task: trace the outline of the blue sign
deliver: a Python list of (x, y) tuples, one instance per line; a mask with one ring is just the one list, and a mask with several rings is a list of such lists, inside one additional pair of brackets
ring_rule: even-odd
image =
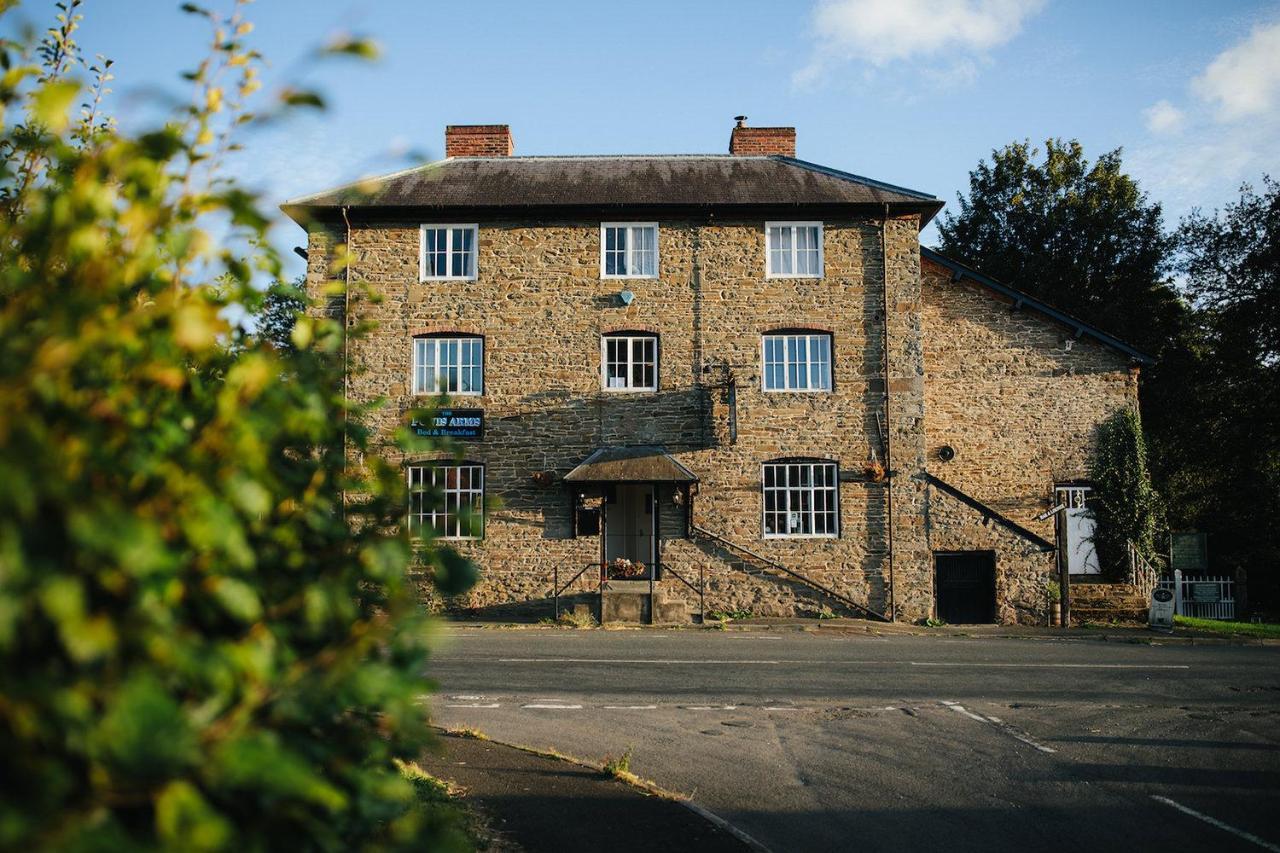
[(412, 420), (410, 426), (415, 435), (422, 437), (443, 437), (468, 440), (483, 439), (484, 425), (484, 414), (482, 409), (441, 409), (426, 421)]

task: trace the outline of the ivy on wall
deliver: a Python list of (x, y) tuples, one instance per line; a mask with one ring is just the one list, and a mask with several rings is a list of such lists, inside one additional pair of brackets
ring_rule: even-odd
[(1092, 505), (1096, 521), (1094, 541), (1103, 570), (1114, 570), (1126, 564), (1128, 543), (1132, 543), (1141, 555), (1152, 560), (1158, 559), (1157, 540), (1163, 517), (1161, 501), (1152, 484), (1148, 468), (1147, 449), (1139, 414), (1134, 408), (1124, 408), (1117, 411), (1099, 426), (1096, 448), (1091, 467), (1094, 490)]

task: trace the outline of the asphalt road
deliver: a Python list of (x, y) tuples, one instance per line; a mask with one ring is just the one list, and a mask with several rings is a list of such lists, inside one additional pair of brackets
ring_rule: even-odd
[(1080, 641), (689, 631), (562, 631), (447, 629), (429, 674), (439, 685), (432, 714), (442, 725), (475, 727), (495, 738), (595, 760), (633, 746), (632, 771), (694, 798), (774, 851), (817, 850), (1191, 850), (1280, 850), (1280, 647), (1141, 645)]

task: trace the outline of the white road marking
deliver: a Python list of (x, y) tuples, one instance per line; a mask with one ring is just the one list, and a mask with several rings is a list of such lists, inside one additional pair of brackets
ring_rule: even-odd
[(457, 695), (450, 695), (448, 698), (459, 701), (476, 701), (483, 700), (488, 697), (481, 695), (475, 695), (459, 694)]
[(765, 706), (762, 710), (769, 711), (796, 711), (803, 710), (802, 708), (794, 706)]
[(603, 709), (622, 710), (656, 710), (658, 706), (656, 705), (606, 705), (601, 708)]
[(445, 704), (445, 708), (484, 708), (488, 709), (500, 707), (500, 703), (455, 703), (453, 704)]
[(992, 724), (1015, 739), (1030, 746), (1039, 751), (1050, 754), (1055, 754), (1056, 750), (1039, 743), (1022, 731), (1004, 722), (999, 718), (992, 716), (985, 716), (972, 712), (955, 702), (943, 700), (943, 705), (974, 720), (987, 724)]
[(727, 665), (731, 664), (754, 665), (777, 665), (783, 663), (807, 663), (807, 661), (753, 660), (668, 659), (655, 659), (651, 658), (637, 659), (591, 658), (500, 658), (498, 662), (521, 663), (564, 663), (609, 664), (668, 665)]
[(1150, 795), (1153, 800), (1172, 807), (1186, 814), (1252, 843), (1266, 850), (1280, 853), (1280, 847), (1246, 831), (1235, 828), (1215, 818), (1192, 809), (1164, 796)]
[(707, 710), (736, 710), (738, 706), (734, 705), (725, 705), (721, 706), (707, 705), (699, 705), (695, 706), (677, 706), (684, 710), (706, 711)]
[(541, 703), (531, 703), (520, 706), (526, 709), (545, 709), (568, 710), (576, 710), (584, 708), (581, 704), (563, 704)]
[(1147, 670), (1170, 669), (1190, 669), (1189, 665), (1112, 664), (1042, 663), (996, 663), (974, 662), (930, 662), (910, 661), (910, 666), (931, 667), (975, 667), (998, 668), (1060, 668), (1083, 669), (1142, 669)]

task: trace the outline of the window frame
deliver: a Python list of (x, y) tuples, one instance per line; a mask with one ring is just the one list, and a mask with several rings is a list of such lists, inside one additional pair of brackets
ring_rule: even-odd
[[(840, 467), (838, 461), (817, 457), (784, 457), (763, 461), (760, 468), (761, 524), (761, 539), (839, 539), (841, 535), (840, 490)], [(830, 468), (831, 476), (829, 489), (833, 505), (830, 510), (834, 523), (834, 531), (819, 533), (768, 533), (768, 515), (766, 493), (769, 488), (787, 495), (788, 508), (783, 514), (789, 513), (791, 485), (766, 487), (766, 469), (772, 465), (785, 469), (793, 465), (822, 466)], [(811, 522), (810, 527), (814, 528), (812, 520), (817, 515), (813, 498), (818, 489), (811, 485), (807, 487), (796, 486), (796, 490), (807, 488), (809, 492), (809, 511)], [(824, 486), (821, 491), (828, 492), (828, 487)]]
[[(660, 334), (636, 330), (601, 333), (600, 338), (600, 366), (599, 371), (600, 385), (602, 392), (623, 394), (630, 393), (657, 393), (660, 384), (661, 345)], [(608, 366), (607, 349), (609, 340), (627, 340), (627, 376), (630, 381), (635, 363), (633, 345), (635, 340), (653, 340), (653, 383), (652, 387), (642, 386), (611, 387), (608, 383)]]
[[(419, 230), (419, 282), (444, 281), (475, 281), (478, 276), (478, 223), (421, 223)], [(470, 275), (429, 275), (428, 271), (426, 239), (425, 234), (428, 229), (434, 230), (445, 229), (447, 234), (446, 259), (452, 259), (454, 233), (455, 229), (469, 229), (472, 233), (472, 241), (469, 256)]]
[[(820, 221), (789, 221), (773, 220), (764, 223), (766, 279), (822, 279), (825, 273), (824, 240), (824, 223)], [(817, 227), (817, 273), (776, 273), (772, 271), (772, 254), (770, 242), (770, 232), (772, 228), (782, 228), (787, 227), (792, 228), (792, 243), (791, 247), (792, 269), (797, 268), (797, 252), (795, 236), (795, 229)]]
[[(410, 391), (412, 396), (434, 396), (442, 394), (451, 397), (477, 397), (485, 394), (486, 349), (484, 336), (480, 335), (445, 332), (415, 335), (411, 339), (410, 380)], [(436, 377), (440, 377), (439, 366), (440, 361), (438, 347), (441, 342), (456, 341), (460, 344), (465, 341), (477, 341), (480, 346), (480, 389), (476, 391), (450, 391), (437, 388), (433, 390), (424, 390), (419, 388), (417, 383), (419, 370), (418, 354), (420, 342), (432, 341), (437, 348), (435, 361), (437, 368)], [(465, 365), (462, 359), (462, 350), (460, 346), (458, 367), (459, 388), (461, 388), (461, 375)]]
[[(660, 275), (660, 262), (661, 256), (659, 243), (660, 229), (658, 222), (602, 222), (600, 226), (600, 276), (601, 280), (610, 279), (624, 280), (629, 279), (658, 279)], [(654, 237), (653, 245), (654, 263), (654, 272), (650, 274), (631, 273), (621, 274), (611, 274), (606, 272), (607, 266), (606, 248), (607, 244), (607, 230), (611, 228), (626, 228), (628, 233), (628, 247), (625, 251), (628, 262), (628, 270), (631, 266), (630, 230), (638, 228), (652, 228)]]
[[(799, 329), (780, 329), (762, 332), (760, 336), (760, 388), (764, 394), (834, 394), (834, 368), (835, 358), (834, 333), (822, 330), (797, 328)], [(804, 337), (808, 339), (823, 337), (827, 339), (826, 379), (828, 384), (826, 388), (792, 388), (788, 387), (776, 388), (768, 387), (767, 339), (772, 338), (782, 338), (784, 342), (784, 358), (783, 363), (784, 383), (788, 381), (789, 376), (787, 355), (788, 351), (784, 340), (792, 337)], [(814, 361), (808, 355), (812, 350), (810, 344), (806, 342), (806, 376), (811, 375), (811, 367)]]
[[(424, 538), (420, 531), (428, 526), (435, 531), (435, 539), (454, 541), (479, 541), (484, 539), (487, 526), (486, 503), (487, 475), (485, 463), (466, 460), (428, 460), (408, 464), (405, 468), (410, 497), (406, 515), (406, 527), (410, 539), (416, 541)], [(416, 529), (413, 497), (415, 485), (414, 474), (419, 471), (431, 472), (465, 468), (471, 470), (473, 476), (478, 470), (480, 481), (479, 489), (459, 487), (451, 491), (460, 496), (464, 494), (478, 496), (478, 512), (475, 511), (476, 501), (472, 499), (473, 517), (478, 519), (479, 532), (470, 535), (442, 534), (435, 525), (435, 515), (442, 515), (447, 528), (449, 521), (447, 497), (450, 491), (447, 485), (440, 487), (446, 499), (443, 508), (426, 514), (418, 515)], [(461, 520), (460, 514), (455, 514), (453, 522), (455, 530), (460, 530)], [(433, 479), (428, 488), (435, 488), (437, 484)]]

